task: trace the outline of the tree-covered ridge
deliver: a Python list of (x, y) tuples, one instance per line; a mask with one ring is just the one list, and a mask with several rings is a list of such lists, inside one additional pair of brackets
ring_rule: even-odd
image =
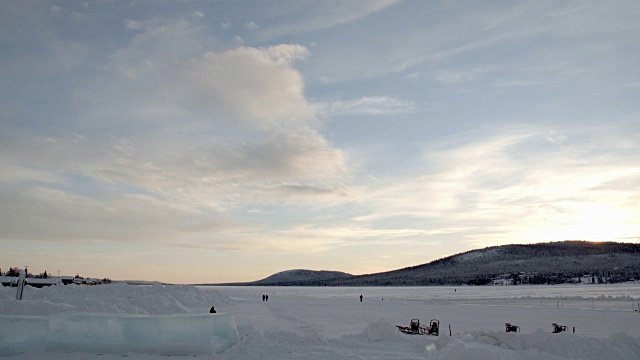
[(540, 284), (574, 282), (581, 282), (581, 278), (587, 277), (597, 283), (608, 282), (619, 282), (640, 279), (640, 244), (608, 242), (599, 243), (584, 241), (564, 241), (549, 243), (495, 246), (467, 252), (439, 259), (429, 263), (387, 272), (355, 276), (343, 273), (336, 277), (297, 278), (281, 279), (275, 282), (260, 281), (244, 285), (319, 286), (417, 286), (440, 285), (482, 285), (491, 283), (497, 279), (505, 279), (514, 284)]
[(257, 285), (264, 285), (277, 286), (281, 284), (286, 284), (292, 281), (297, 281), (320, 282), (327, 280), (333, 280), (349, 278), (353, 277), (353, 275), (346, 273), (335, 271), (318, 271), (299, 269), (294, 270), (289, 270), (277, 273), (254, 283)]

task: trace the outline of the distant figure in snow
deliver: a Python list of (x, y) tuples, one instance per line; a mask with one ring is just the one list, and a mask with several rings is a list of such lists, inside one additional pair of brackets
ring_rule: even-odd
[(360, 302), (364, 301), (363, 300), (363, 295), (360, 295)]
[(216, 313), (216, 311), (213, 305), (210, 310), (210, 313)]
[(266, 295), (263, 294), (262, 296), (262, 300), (264, 303)]
[(268, 297), (269, 299), (268, 295), (265, 295), (265, 301), (268, 301)]

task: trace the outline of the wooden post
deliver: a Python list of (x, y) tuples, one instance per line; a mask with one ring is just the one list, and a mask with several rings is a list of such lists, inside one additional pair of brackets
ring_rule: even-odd
[(449, 335), (452, 336), (451, 327), (450, 323), (448, 326), (449, 326)]
[(17, 282), (17, 285), (16, 300), (22, 300), (23, 296), (23, 293), (26, 280), (26, 274), (27, 274), (26, 270), (20, 270), (19, 275)]
[(575, 333), (575, 325), (572, 329), (572, 332)]

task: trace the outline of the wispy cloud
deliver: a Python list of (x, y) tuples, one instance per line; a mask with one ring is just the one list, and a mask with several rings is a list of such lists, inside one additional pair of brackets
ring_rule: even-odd
[(498, 70), (499, 68), (496, 66), (480, 66), (467, 69), (458, 69), (454, 70), (448, 69), (442, 69), (438, 70), (433, 73), (433, 77), (439, 82), (449, 85), (460, 83), (470, 82), (475, 80), (485, 75)]
[(252, 22), (245, 23), (245, 28), (252, 30), (255, 30), (259, 28), (259, 27), (255, 22), (251, 21)]
[(293, 19), (286, 24), (275, 26), (263, 30), (262, 36), (269, 38), (290, 34), (303, 33), (317, 30), (326, 29), (358, 20), (401, 2), (401, 0), (359, 0), (346, 2), (334, 0), (330, 0), (317, 5), (311, 8), (308, 5), (292, 7), (288, 15)]
[(412, 113), (416, 111), (416, 105), (410, 101), (404, 101), (393, 97), (385, 96), (373, 96), (371, 97), (364, 97), (357, 99), (342, 101), (336, 101), (328, 105), (321, 106), (324, 111), (330, 115), (392, 115)]
[[(548, 130), (529, 128), (439, 149), (433, 148), (426, 153), (430, 172), (410, 178), (386, 182), (370, 192), (370, 209), (375, 209), (366, 220), (384, 223), (384, 219), (406, 216), (422, 218), (435, 224), (444, 233), (455, 234), (476, 246), (514, 242), (536, 242), (573, 239), (600, 240), (620, 240), (638, 233), (640, 229), (635, 220), (640, 214), (635, 204), (640, 183), (640, 170), (632, 160), (635, 146), (618, 148), (602, 147), (612, 142), (624, 143), (625, 134), (601, 128), (565, 130), (575, 136), (561, 135), (553, 131), (550, 143)], [(558, 139), (563, 139), (563, 146), (557, 146)], [(614, 185), (624, 180), (624, 187)], [(571, 141), (574, 136), (582, 140)]]
[(129, 19), (126, 19), (124, 22), (125, 27), (132, 30), (138, 30), (142, 28), (143, 26), (142, 22), (140, 21), (133, 20)]
[(493, 81), (491, 85), (494, 87), (503, 89), (506, 88), (521, 87), (532, 86), (541, 84), (541, 82), (539, 81), (529, 81), (517, 79), (500, 79)]

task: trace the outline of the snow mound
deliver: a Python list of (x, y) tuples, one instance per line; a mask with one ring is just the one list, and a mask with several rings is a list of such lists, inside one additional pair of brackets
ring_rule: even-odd
[(40, 288), (25, 287), (23, 301), (11, 301), (15, 296), (15, 288), (0, 288), (0, 314), (48, 316), (52, 314), (74, 312), (151, 315), (184, 314), (194, 313), (194, 309), (206, 311), (212, 306), (223, 305), (231, 303), (230, 299), (215, 290), (204, 291), (193, 286), (171, 285), (159, 285), (143, 286), (129, 285), (124, 282), (97, 286), (62, 285)]
[(398, 338), (399, 334), (397, 328), (393, 325), (389, 323), (386, 319), (378, 319), (378, 320), (368, 325), (364, 333), (369, 341), (394, 340)]
[(638, 359), (640, 355), (640, 338), (635, 339), (624, 333), (614, 334), (606, 339), (579, 336), (567, 333), (553, 334), (539, 329), (530, 334), (519, 334), (496, 332), (472, 332), (455, 337), (443, 337), (436, 341), (433, 346), (426, 346), (427, 358), (435, 360), (453, 359), (464, 360), (498, 360), (502, 359), (519, 360), (530, 360), (537, 359), (552, 360), (569, 359), (598, 360), (602, 359), (613, 360), (627, 360)]
[[(637, 360), (640, 356), (640, 337), (636, 339), (624, 333), (616, 333), (605, 339), (580, 336), (569, 333), (554, 334), (539, 329), (529, 334), (521, 334), (481, 331), (465, 333), (451, 337), (447, 335), (433, 336), (406, 335), (401, 333), (385, 319), (379, 319), (371, 323), (360, 333), (333, 338), (324, 338), (318, 334), (311, 335), (278, 330), (263, 332), (252, 326), (238, 327), (242, 339), (224, 353), (223, 359), (258, 359), (265, 354), (268, 359), (285, 358), (339, 359), (353, 358), (353, 354), (359, 354), (355, 358), (377, 359), (395, 359), (424, 358), (431, 360), (562, 360), (570, 359), (591, 360)], [(257, 355), (255, 349), (261, 349)]]
[(232, 345), (238, 336), (232, 314), (209, 314), (209, 308), (214, 304), (220, 311), (230, 302), (229, 298), (214, 290), (204, 291), (193, 286), (154, 285), (148, 286), (138, 286), (121, 283), (96, 286), (60, 285), (40, 289), (27, 287), (22, 301), (14, 300), (16, 288), (0, 288), (0, 355), (18, 353), (28, 350), (97, 351), (103, 353), (143, 352), (165, 354), (208, 354), (221, 351)]

